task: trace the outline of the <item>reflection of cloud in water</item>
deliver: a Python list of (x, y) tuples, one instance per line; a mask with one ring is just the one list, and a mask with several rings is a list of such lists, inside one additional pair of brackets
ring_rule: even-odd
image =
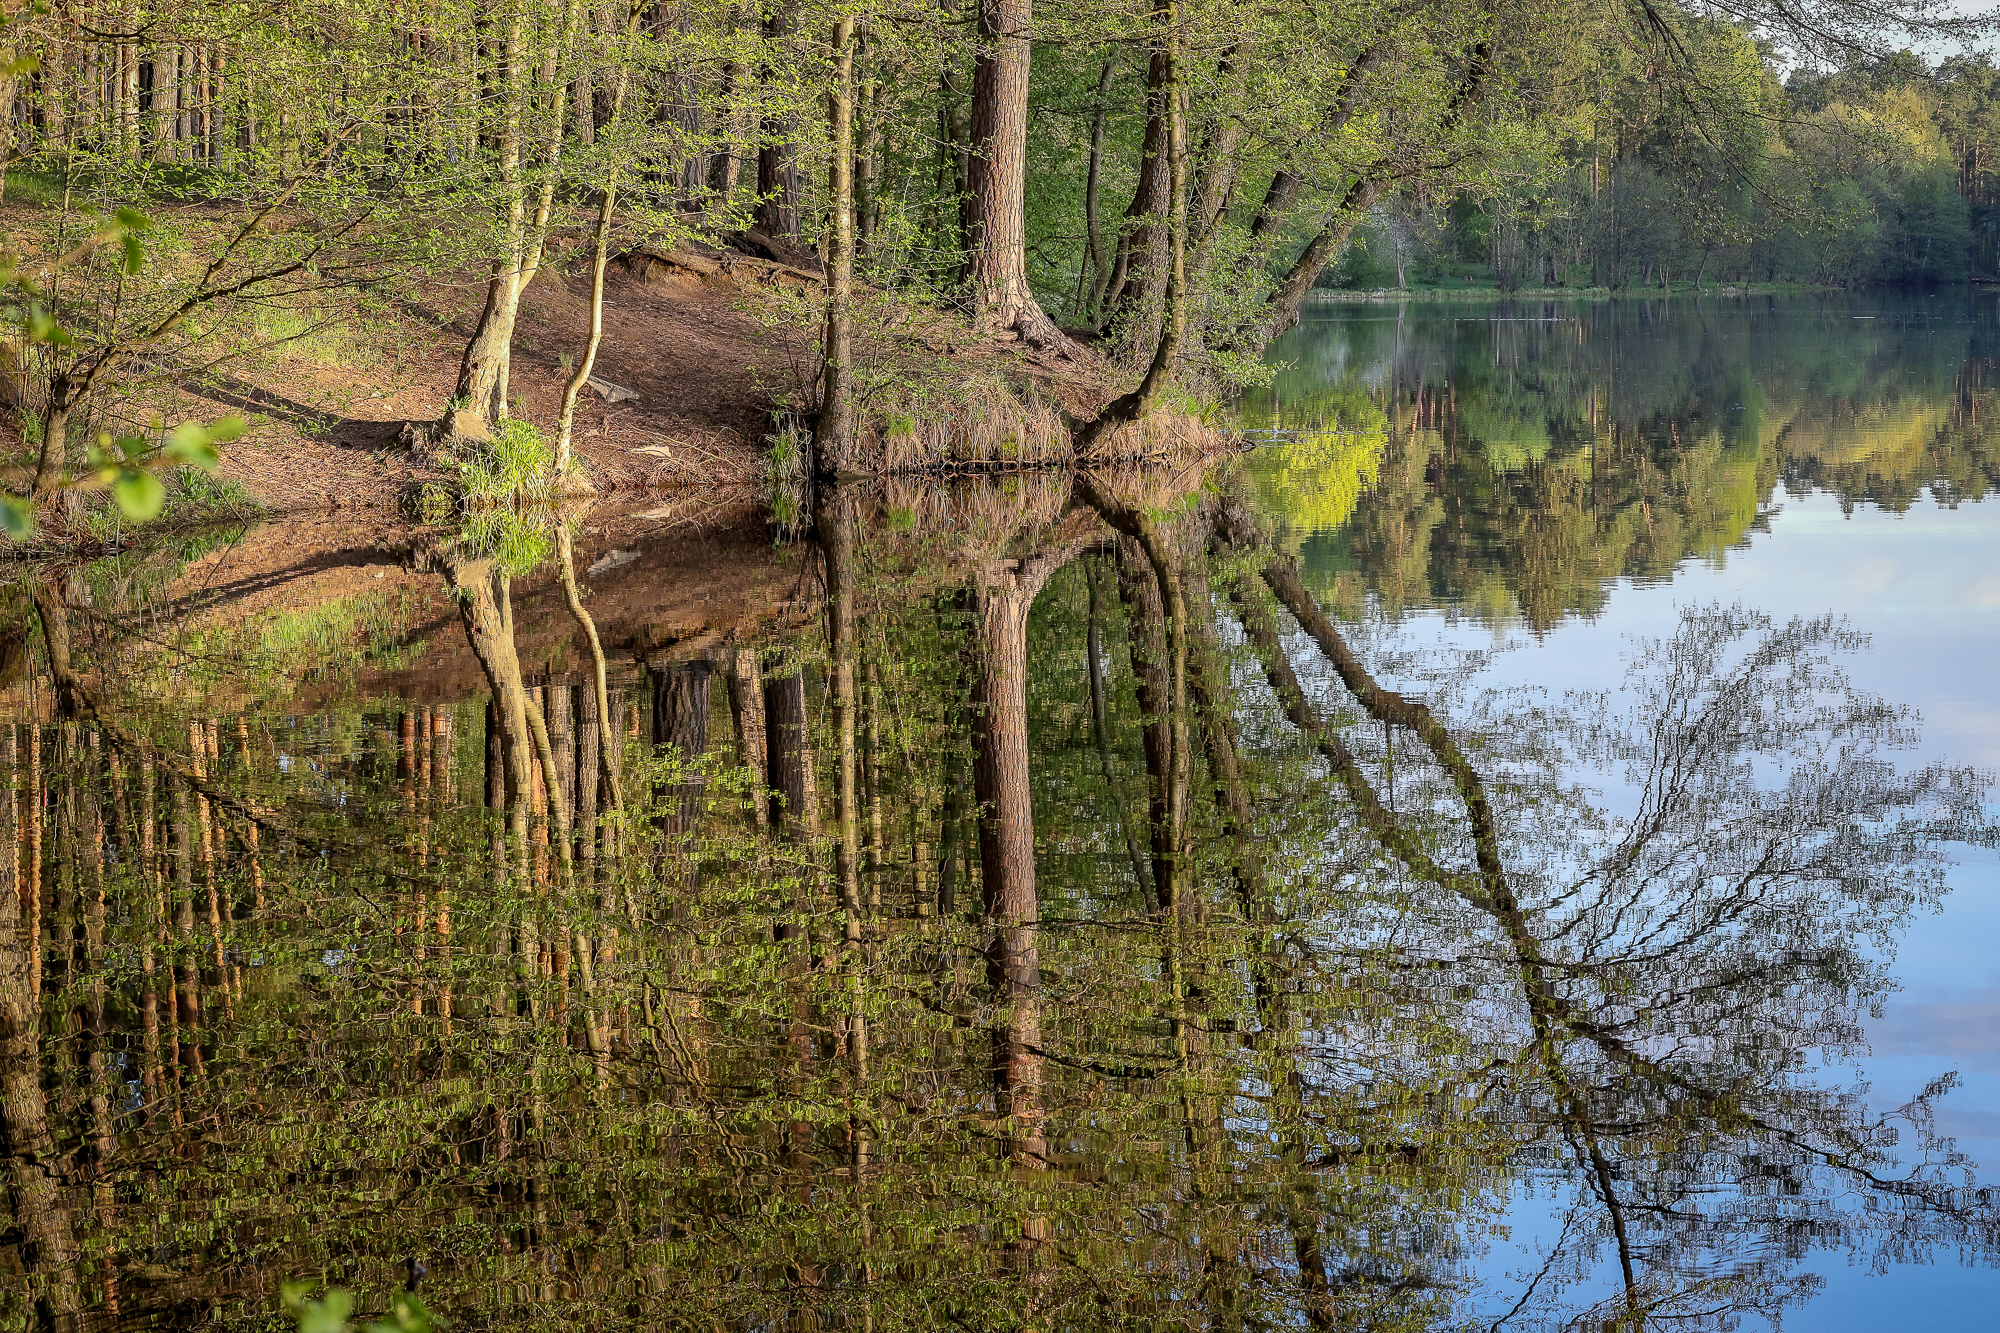
[[(1954, 998), (1914, 1001), (1899, 996), (1885, 1004), (1884, 1018), (1868, 1023), (1868, 1037), (1873, 1053), (1881, 1056), (1922, 1054), (1966, 1063), (1966, 1069), (2000, 1070), (2000, 988), (1959, 991)], [(1969, 1113), (1986, 1116), (2000, 1127), (2000, 1111)]]

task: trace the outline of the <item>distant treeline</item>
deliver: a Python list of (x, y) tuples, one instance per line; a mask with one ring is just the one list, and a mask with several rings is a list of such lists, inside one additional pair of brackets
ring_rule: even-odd
[(1955, 56), (1930, 64), (1908, 52), (1861, 61), (1835, 71), (1802, 69), (1781, 83), (1768, 50), (1732, 28), (1714, 23), (1694, 51), (1706, 75), (1692, 100), (1665, 99), (1639, 69), (1610, 71), (1602, 94), (1576, 114), (1555, 170), (1490, 194), (1408, 195), (1380, 202), (1322, 286), (1355, 288), (1493, 284), (1502, 287), (1664, 287), (1722, 281), (1874, 287), (1953, 282), (1999, 274), (2000, 70), (1987, 55)]

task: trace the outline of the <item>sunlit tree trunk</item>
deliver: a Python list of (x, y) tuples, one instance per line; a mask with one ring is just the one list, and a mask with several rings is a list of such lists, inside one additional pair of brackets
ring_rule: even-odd
[(1027, 277), (1025, 235), (1025, 195), (1032, 0), (977, 0), (977, 33), (980, 43), (974, 71), (970, 131), (972, 154), (968, 186), (971, 208), (968, 242), (972, 311), (976, 327), (991, 331), (1014, 331), (1037, 345), (1060, 345), (1066, 341), (1037, 303)]
[(829, 95), (831, 154), (828, 188), (830, 218), (820, 406), (815, 435), (820, 467), (843, 471), (857, 467), (851, 359), (851, 315), (855, 238), (853, 49), (855, 44), (855, 20), (844, 13), (836, 22), (833, 33), (834, 77)]

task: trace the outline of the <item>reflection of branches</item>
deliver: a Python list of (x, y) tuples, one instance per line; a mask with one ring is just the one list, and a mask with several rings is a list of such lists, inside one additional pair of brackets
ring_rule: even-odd
[[(1440, 888), (1492, 921), (1533, 1042), (1504, 1095), (1547, 1102), (1538, 1115), (1568, 1142), (1617, 1246), (1623, 1293), (1611, 1322), (1635, 1327), (1669, 1306), (1688, 1318), (1700, 1292), (1740, 1309), (1760, 1282), (1667, 1280), (1671, 1259), (1643, 1248), (1633, 1226), (1700, 1228), (1712, 1220), (1639, 1183), (1620, 1184), (1619, 1140), (1639, 1141), (1628, 1162), (1655, 1161), (1663, 1182), (1675, 1180), (1674, 1159), (1717, 1136), (1829, 1170), (1851, 1186), (1916, 1205), (1895, 1215), (1945, 1219), (1988, 1247), (1996, 1237), (1990, 1207), (1958, 1195), (1921, 1164), (1902, 1177), (1880, 1169), (1882, 1135), (1848, 1115), (1838, 1097), (1782, 1079), (1801, 1049), (1852, 1041), (1851, 998), (1873, 975), (1850, 938), (1911, 898), (1945, 840), (1978, 833), (1979, 781), (1938, 767), (1900, 778), (1872, 750), (1906, 739), (1901, 713), (1849, 689), (1823, 656), (1856, 641), (1826, 619), (1775, 630), (1742, 612), (1693, 612), (1672, 642), (1650, 646), (1634, 688), (1642, 701), (1630, 732), (1584, 706), (1577, 754), (1636, 763), (1639, 810), (1623, 822), (1586, 808), (1587, 794), (1521, 806), (1504, 830), (1519, 860), (1546, 834), (1549, 857), (1580, 864), (1580, 874), (1538, 906), (1522, 902), (1503, 852), (1503, 824), (1469, 749), (1427, 705), (1384, 688), (1352, 652), (1286, 557), (1264, 550), (1260, 573), (1368, 719), (1415, 735), (1461, 811), (1386, 808), (1335, 726), (1308, 703), (1266, 603), (1237, 588), (1236, 607), (1284, 712), (1328, 763), (1366, 832), (1419, 884)], [(1235, 546), (1262, 547), (1261, 534), (1241, 504), (1224, 503), (1221, 533)], [(1437, 851), (1440, 832), (1461, 826), (1476, 868), (1458, 871)], [(1546, 1080), (1544, 1095), (1518, 1077), (1530, 1072)], [(1506, 772), (1499, 789), (1520, 788), (1526, 777)], [(1759, 779), (1774, 768), (1786, 776), (1775, 789)]]

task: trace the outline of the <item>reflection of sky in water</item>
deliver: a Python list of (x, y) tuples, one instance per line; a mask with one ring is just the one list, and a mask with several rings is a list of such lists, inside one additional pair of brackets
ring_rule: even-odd
[[(2000, 695), (1993, 672), (2000, 653), (2000, 504), (1968, 504), (1951, 511), (1923, 501), (1900, 517), (1862, 506), (1846, 517), (1831, 495), (1783, 499), (1770, 533), (1756, 535), (1721, 568), (1690, 561), (1669, 585), (1618, 585), (1595, 620), (1566, 619), (1541, 638), (1512, 632), (1484, 678), (1494, 685), (1536, 686), (1552, 693), (1616, 685), (1633, 636), (1656, 637), (1672, 631), (1679, 605), (1740, 601), (1777, 619), (1837, 612), (1872, 639), (1869, 649), (1843, 659), (1854, 685), (1921, 713), (1921, 743), (1897, 758), (1911, 765), (1935, 758), (2000, 770)], [(1941, 1072), (1957, 1069), (1965, 1083), (1942, 1103), (1939, 1127), (1979, 1164), (1983, 1185), (2000, 1180), (2000, 854), (1975, 848), (1961, 852), (1942, 910), (1916, 916), (1897, 949), (1893, 971), (1903, 988), (1868, 1025), (1873, 1055), (1863, 1062), (1877, 1110), (1895, 1107)], [(2000, 1327), (2000, 1271), (1959, 1268), (1948, 1252), (1929, 1267), (1896, 1266), (1883, 1276), (1845, 1266), (1843, 1254), (1819, 1252), (1808, 1262), (1828, 1280), (1821, 1295), (1785, 1322), (1788, 1330)], [(1496, 1243), (1486, 1266), (1494, 1276), (1532, 1265), (1536, 1238), (1552, 1239), (1559, 1222), (1544, 1204), (1525, 1200), (1513, 1213), (1514, 1240)], [(1468, 622), (1425, 613), (1405, 624), (1409, 634), (1471, 648), (1492, 646), (1493, 632)]]

